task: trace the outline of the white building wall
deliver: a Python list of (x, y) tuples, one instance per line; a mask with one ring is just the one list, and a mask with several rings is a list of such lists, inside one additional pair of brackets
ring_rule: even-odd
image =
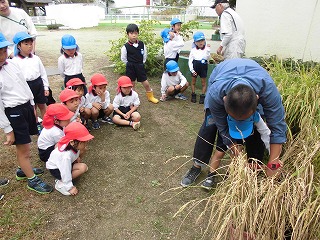
[(281, 58), (288, 58), (303, 59), (304, 61), (311, 60), (320, 62), (320, 0), (309, 0), (305, 2), (298, 0), (246, 0), (237, 0), (237, 11), (243, 19), (245, 26), (247, 46), (246, 49), (246, 56), (251, 57), (255, 56), (276, 55)]

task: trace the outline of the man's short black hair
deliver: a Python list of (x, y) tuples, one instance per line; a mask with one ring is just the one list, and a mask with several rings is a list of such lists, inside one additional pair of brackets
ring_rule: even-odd
[(224, 102), (225, 108), (228, 113), (232, 113), (235, 116), (241, 118), (241, 117), (246, 115), (250, 112), (255, 112), (257, 107), (258, 101), (257, 96), (255, 92), (250, 86), (243, 84), (239, 84), (231, 89), (227, 94)]
[(126, 28), (127, 35), (128, 33), (132, 33), (135, 32), (139, 33), (139, 29), (137, 25), (135, 24), (128, 24)]

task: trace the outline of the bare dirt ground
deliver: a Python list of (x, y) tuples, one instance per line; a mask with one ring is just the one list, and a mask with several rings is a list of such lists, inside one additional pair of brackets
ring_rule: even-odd
[[(7, 187), (1, 189), (6, 195), (0, 204), (1, 218), (0, 239), (115, 239), (145, 240), (152, 239), (200, 239), (206, 226), (205, 221), (196, 225), (196, 218), (200, 213), (198, 208), (184, 221), (187, 212), (172, 218), (181, 206), (190, 200), (206, 198), (210, 194), (199, 188), (193, 188), (182, 191), (180, 184), (181, 177), (192, 164), (182, 165), (191, 160), (196, 135), (203, 119), (203, 105), (194, 104), (189, 101), (174, 100), (156, 105), (148, 102), (141, 84), (136, 84), (141, 102), (140, 112), (142, 116), (142, 127), (136, 132), (130, 128), (104, 124), (101, 129), (92, 131), (95, 138), (89, 145), (89, 150), (83, 161), (89, 165), (89, 171), (75, 182), (80, 194), (74, 197), (63, 196), (56, 191), (48, 195), (43, 196), (26, 189), (26, 183), (16, 181), (14, 177), (16, 165), (14, 147), (0, 146), (0, 177), (8, 177), (11, 181)], [(119, 30), (104, 30), (61, 30), (57, 31), (39, 30), (40, 35), (37, 39), (37, 52), (46, 67), (56, 67), (60, 51), (60, 40), (62, 35), (68, 33), (74, 35), (84, 56), (84, 73), (88, 83), (93, 73), (104, 73), (109, 82), (109, 89), (112, 100), (115, 95), (116, 81), (119, 76), (111, 71), (107, 56), (103, 53), (109, 49), (109, 40), (120, 38)], [(57, 100), (63, 83), (61, 76), (48, 77)], [(36, 146), (36, 137), (33, 138), (32, 151), (33, 166), (45, 166), (38, 160)], [(149, 79), (156, 96), (160, 98), (160, 75), (158, 79)], [(43, 178), (53, 185), (54, 178), (46, 171)], [(202, 173), (200, 180), (204, 178), (206, 173)], [(190, 90), (186, 94), (190, 99)], [(181, 156), (176, 159), (168, 160), (177, 156)]]

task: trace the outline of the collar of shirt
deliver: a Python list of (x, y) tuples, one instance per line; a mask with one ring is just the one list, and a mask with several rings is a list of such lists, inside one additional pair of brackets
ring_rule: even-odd
[(8, 64), (8, 62), (4, 62), (4, 63), (1, 67), (0, 65), (0, 70), (1, 70), (3, 66)]
[[(18, 54), (18, 56), (22, 59), (26, 58), (26, 56), (21, 55), (20, 51)], [(30, 53), (28, 56), (28, 58), (32, 58), (33, 55)]]
[(122, 97), (131, 96), (132, 94), (132, 89), (128, 95), (125, 95), (121, 90), (121, 93)]

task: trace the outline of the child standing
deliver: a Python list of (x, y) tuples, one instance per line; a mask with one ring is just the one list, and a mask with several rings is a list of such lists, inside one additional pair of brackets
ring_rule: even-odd
[(167, 96), (175, 97), (176, 99), (187, 100), (187, 96), (186, 98), (182, 93), (188, 88), (189, 84), (186, 79), (179, 70), (179, 68), (178, 63), (173, 60), (170, 60), (166, 65), (166, 72), (163, 73), (161, 83), (161, 93), (162, 95), (160, 100), (164, 102), (167, 98)]
[(42, 124), (44, 128), (43, 129), (40, 134), (37, 142), (39, 155), (40, 159), (44, 162), (47, 162), (51, 153), (54, 149), (57, 143), (64, 135), (63, 128), (67, 126), (70, 122), (71, 117), (74, 115), (65, 105), (57, 103), (48, 106), (47, 110), (44, 116)]
[[(67, 34), (62, 37), (61, 42), (62, 47), (60, 51), (62, 55), (58, 58), (58, 68), (60, 73), (63, 78), (64, 76), (64, 87), (66, 87), (66, 83), (71, 79), (74, 78), (78, 78), (82, 80), (85, 84), (85, 78), (82, 73), (83, 69), (83, 57), (81, 53), (79, 52), (79, 48), (74, 37), (71, 35)], [(84, 94), (88, 93), (84, 84)]]
[(206, 90), (206, 82), (208, 66), (208, 60), (210, 57), (210, 45), (206, 43), (204, 34), (201, 32), (196, 32), (193, 37), (195, 47), (192, 48), (189, 55), (189, 61), (188, 63), (190, 71), (192, 75), (192, 79), (191, 90), (192, 88), (191, 102), (195, 103), (197, 101), (196, 98), (195, 88), (197, 76), (201, 77), (202, 89), (202, 93), (200, 96), (199, 104), (203, 104), (204, 102)]
[(179, 53), (181, 49), (184, 45), (184, 42), (182, 36), (177, 33), (173, 33), (175, 32), (171, 29), (167, 28), (161, 32), (161, 37), (163, 38), (164, 46), (164, 54), (165, 58), (164, 65), (166, 70), (166, 64), (171, 60), (178, 62), (179, 57)]
[(59, 98), (62, 104), (64, 104), (70, 111), (74, 113), (74, 114), (70, 120), (70, 122), (78, 121), (79, 122), (81, 121), (79, 113), (77, 112), (79, 105), (80, 101), (79, 96), (75, 91), (67, 88), (60, 92)]
[(88, 166), (84, 163), (82, 163), (80, 158), (80, 154), (87, 150), (86, 149), (88, 141), (94, 138), (82, 124), (77, 122), (73, 122), (66, 126), (64, 130), (65, 136), (61, 138), (56, 147), (52, 152), (46, 164), (47, 168), (56, 180), (55, 189), (64, 195), (76, 195), (78, 192), (77, 188), (74, 186), (72, 180), (80, 176), (88, 170)]
[(139, 32), (139, 27), (135, 24), (129, 24), (126, 29), (128, 37), (128, 42), (124, 44), (124, 45), (121, 49), (121, 59), (126, 65), (126, 74), (131, 80), (134, 88), (136, 78), (138, 82), (141, 82), (145, 89), (148, 100), (153, 103), (157, 103), (160, 101), (154, 97), (153, 92), (147, 79), (144, 63), (146, 62), (147, 55), (147, 51), (146, 47), (143, 42), (138, 40)]
[(140, 126), (140, 121), (141, 117), (137, 110), (140, 104), (140, 101), (137, 93), (132, 89), (133, 85), (131, 80), (128, 76), (123, 76), (118, 79), (117, 95), (115, 97), (113, 102), (114, 110), (113, 122), (118, 125), (131, 126), (136, 131)]
[(87, 102), (86, 98), (84, 95), (85, 82), (84, 84), (81, 80), (82, 79), (77, 78), (73, 78), (68, 81), (66, 85), (67, 88), (72, 90), (76, 92), (79, 96), (80, 102), (77, 110), (76, 111), (76, 115), (79, 116), (80, 114), (81, 121), (87, 128), (89, 131), (88, 125), (88, 121), (91, 117), (91, 111), (87, 106), (86, 108)]
[[(40, 109), (41, 117), (42, 119), (46, 111), (47, 96), (49, 96), (49, 83), (45, 69), (40, 58), (36, 55), (32, 54), (34, 47), (34, 39), (28, 33), (24, 32), (19, 32), (14, 35), (13, 40), (15, 44), (14, 57), (14, 61), (18, 63), (34, 97), (35, 107)], [(40, 134), (41, 128), (40, 123), (38, 123), (38, 129)]]
[(35, 135), (38, 133), (34, 108), (33, 95), (23, 75), (19, 66), (8, 58), (7, 47), (12, 44), (6, 40), (2, 33), (0, 33), (0, 102), (0, 126), (4, 131), (6, 135), (6, 140), (3, 144), (9, 146), (16, 144), (17, 159), (21, 169), (18, 169), (20, 176), (28, 179), (28, 188), (42, 194), (49, 193), (54, 189), (49, 185), (36, 176), (30, 162), (30, 154), (31, 150), (30, 146), (31, 140), (30, 135)]
[(94, 74), (91, 79), (91, 81), (92, 85), (89, 87), (89, 91), (86, 96), (87, 102), (87, 108), (91, 109), (91, 118), (93, 122), (93, 129), (99, 129), (100, 125), (98, 121), (98, 118), (102, 118), (101, 121), (106, 123), (113, 124), (113, 120), (109, 117), (112, 112), (113, 112), (114, 108), (112, 104), (110, 102), (110, 95), (108, 90), (107, 89), (107, 85), (108, 83), (105, 77), (101, 74)]

